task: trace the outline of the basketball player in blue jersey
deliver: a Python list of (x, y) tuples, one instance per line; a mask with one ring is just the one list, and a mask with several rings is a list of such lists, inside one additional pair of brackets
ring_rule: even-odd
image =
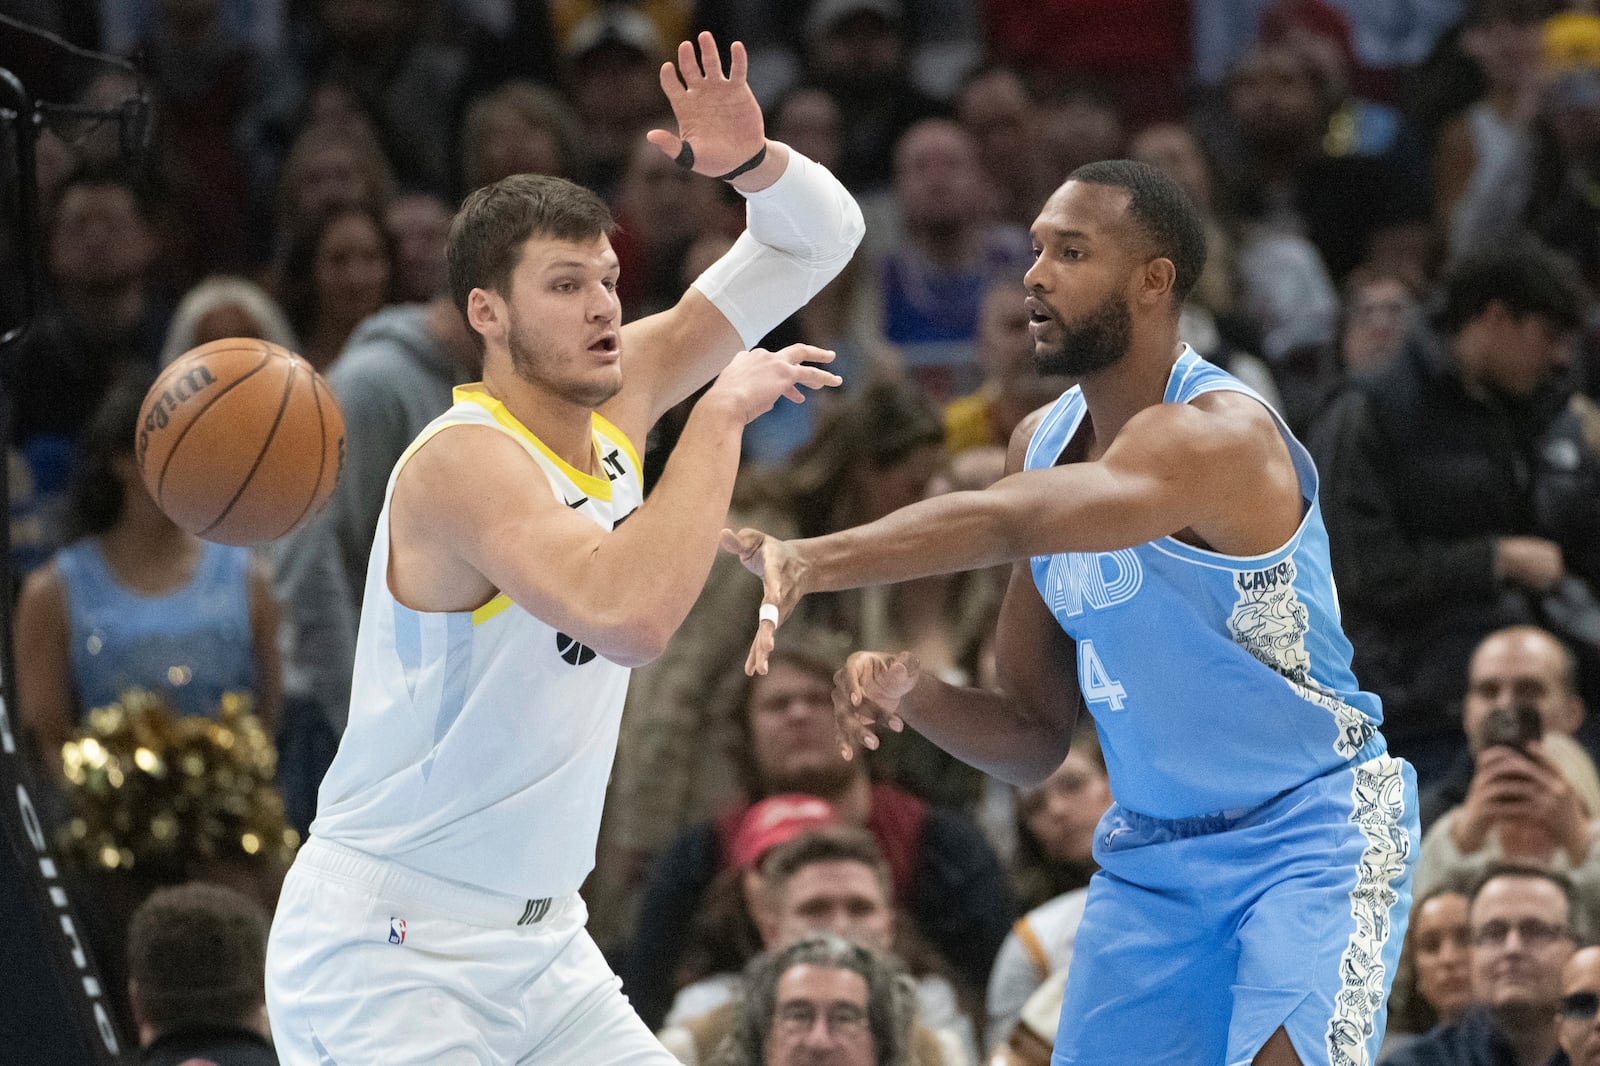
[(835, 698), (842, 731), (872, 748), (877, 728), (910, 725), (972, 765), (1019, 785), (1043, 781), (1063, 760), (1080, 707), (1093, 714), (1116, 801), (1097, 828), (1095, 874), (1073, 960), (1053, 1060), (1057, 1064), (1371, 1064), (1384, 1031), (1385, 1005), (1405, 927), (1418, 834), (1414, 772), (1386, 752), (1377, 698), (1358, 689), (1339, 617), (1312, 461), (1278, 416), (1236, 379), (1202, 360), (1177, 338), (1178, 309), (1205, 262), (1202, 223), (1180, 190), (1159, 171), (1137, 162), (1107, 161), (1078, 168), (1047, 202), (1032, 229), (1037, 259), (1024, 278), (1038, 370), (1077, 378), (1077, 385), (1021, 425), (1011, 441), (1008, 475), (986, 490), (933, 497), (854, 530), (786, 544), (749, 529), (723, 538), (764, 581), (766, 602), (746, 669), (764, 671), (777, 623), (804, 594), (1012, 562), (1015, 566), (997, 629), (998, 692), (954, 687), (920, 671), (912, 654), (856, 653), (841, 672)]
[[(670, 311), (622, 326), (609, 212), (594, 194), (557, 178), (519, 174), (470, 194), (452, 224), (449, 276), (456, 302), (484, 352), (483, 382), (456, 390), (455, 404), (425, 429), (395, 465), (376, 529), (361, 614), (348, 728), (319, 793), (318, 815), (285, 883), (269, 943), (266, 998), (279, 1057), (286, 1065), (507, 1064), (669, 1066), (675, 1061), (637, 1018), (587, 932), (579, 889), (590, 869), (630, 668), (657, 656), (692, 606), (711, 565), (734, 481), (743, 427), (782, 397), (839, 383), (823, 366), (832, 354), (803, 345), (775, 353), (746, 350), (814, 294), (849, 260), (864, 230), (857, 204), (825, 169), (766, 137), (760, 110), (746, 83), (746, 52), (735, 43), (726, 75), (713, 39), (683, 44), (661, 77), (679, 126), (648, 137), (685, 167), (729, 181), (747, 198), (747, 230)], [(648, 502), (644, 500), (638, 448), (654, 420), (711, 379)]]

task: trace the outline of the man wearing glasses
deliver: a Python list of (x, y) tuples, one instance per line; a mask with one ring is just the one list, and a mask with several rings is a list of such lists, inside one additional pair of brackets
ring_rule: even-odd
[[(1469, 911), (1470, 967), (1475, 1007), (1455, 1023), (1434, 1031), (1384, 1062), (1382, 1066), (1564, 1066), (1569, 1061), (1558, 1039), (1558, 1012), (1564, 1011), (1562, 968), (1572, 958), (1577, 941), (1572, 927), (1574, 912), (1571, 883), (1562, 875), (1535, 868), (1502, 865), (1491, 868), (1472, 893)], [(1600, 978), (1600, 964), (1591, 971)]]
[(1568, 1061), (1574, 1066), (1600, 1066), (1600, 947), (1591, 946), (1580, 949), (1571, 956), (1563, 970), (1558, 1029), (1559, 1041)]

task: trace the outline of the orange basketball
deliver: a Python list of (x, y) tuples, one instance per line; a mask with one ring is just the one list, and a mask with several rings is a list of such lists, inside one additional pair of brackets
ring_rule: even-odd
[(224, 544), (247, 545), (273, 540), (291, 531), (328, 501), (342, 466), (345, 446), (343, 418), (327, 384), (305, 359), (277, 345), (262, 340), (229, 338), (198, 346), (172, 362), (152, 384), (142, 405), (137, 432), (136, 453), (144, 483), (160, 508), (180, 527), (206, 539)]

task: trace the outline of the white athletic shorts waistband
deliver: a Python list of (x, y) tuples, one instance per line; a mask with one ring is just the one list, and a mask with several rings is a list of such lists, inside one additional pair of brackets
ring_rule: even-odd
[(521, 898), (430, 875), (390, 860), (381, 859), (342, 844), (312, 836), (300, 847), (294, 865), (319, 875), (359, 884), (377, 895), (447, 919), (491, 928), (541, 924), (556, 917), (570, 905), (576, 894), (540, 899)]

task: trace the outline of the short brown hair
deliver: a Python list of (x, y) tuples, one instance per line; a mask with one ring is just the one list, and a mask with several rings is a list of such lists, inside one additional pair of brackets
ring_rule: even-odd
[(771, 889), (780, 893), (792, 878), (804, 867), (824, 862), (856, 862), (871, 869), (884, 889), (886, 899), (892, 901), (893, 886), (890, 868), (872, 834), (864, 829), (834, 825), (811, 829), (772, 848), (761, 864), (761, 870)]
[(616, 226), (609, 209), (597, 194), (568, 180), (548, 175), (520, 174), (507, 177), (469, 193), (451, 224), (447, 248), (449, 287), (456, 306), (465, 319), (469, 293), (475, 288), (489, 289), (504, 295), (509, 292), (511, 276), (519, 260), (522, 246), (533, 235), (571, 241), (583, 241), (610, 234)]
[(196, 882), (156, 890), (134, 913), (129, 926), (127, 949), (128, 976), (143, 1020), (160, 1033), (192, 1025), (232, 1024), (246, 1018), (263, 1004), (267, 922), (261, 907), (243, 894), (223, 886)]

